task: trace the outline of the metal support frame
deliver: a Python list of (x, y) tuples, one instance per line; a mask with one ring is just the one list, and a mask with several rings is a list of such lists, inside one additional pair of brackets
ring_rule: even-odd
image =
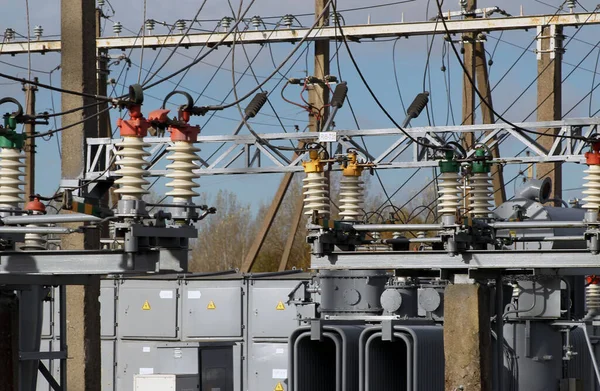
[[(196, 46), (212, 46), (223, 40), (222, 45), (228, 45), (233, 43), (258, 44), (281, 42), (296, 42), (308, 34), (307, 41), (330, 40), (339, 40), (341, 35), (337, 27), (324, 27), (310, 32), (308, 28), (302, 28), (240, 32), (235, 34), (223, 33), (214, 33), (188, 34), (184, 38), (179, 34), (138, 37), (102, 37), (97, 39), (97, 48), (122, 50), (132, 48), (150, 48), (182, 46), (186, 48)], [(467, 20), (447, 20), (446, 24), (451, 35), (471, 32), (482, 32), (502, 30), (525, 30), (547, 25), (554, 26), (575, 26), (600, 24), (600, 13), (574, 13), (572, 14), (523, 16), (496, 18), (482, 18)], [(391, 37), (404, 37), (437, 34), (445, 35), (446, 31), (437, 20), (425, 22), (378, 24), (347, 26), (342, 27), (345, 36), (351, 40)], [(46, 41), (29, 41), (5, 42), (2, 48), (2, 55), (26, 54), (29, 48), (31, 53), (43, 53), (61, 51), (61, 43), (58, 39)]]
[[(58, 275), (62, 277), (62, 282), (78, 285), (85, 280), (84, 276), (77, 275), (99, 275), (129, 273), (149, 273), (163, 271), (185, 271), (188, 253), (187, 249), (164, 249), (155, 251), (149, 251), (141, 254), (129, 253), (122, 251), (76, 251), (0, 252), (0, 284), (13, 284), (16, 277), (23, 276), (19, 283), (50, 283), (54, 282)], [(30, 282), (24, 277), (32, 277)]]
[[(303, 172), (302, 161), (306, 159), (306, 153), (295, 156), (289, 151), (274, 151), (272, 146), (285, 145), (290, 140), (295, 141), (318, 142), (318, 133), (265, 133), (258, 136), (272, 145), (262, 144), (252, 135), (230, 135), (198, 136), (198, 142), (207, 155), (215, 147), (225, 144), (223, 151), (208, 159), (200, 158), (195, 172), (202, 175), (245, 174)], [(481, 143), (486, 143), (491, 148), (508, 138), (531, 151), (530, 156), (503, 156), (501, 152), (498, 157), (490, 161), (499, 163), (516, 164), (538, 162), (567, 162), (584, 163), (587, 143), (579, 140), (556, 138), (554, 144), (548, 149), (543, 148), (535, 141), (534, 136), (517, 131), (504, 123), (458, 126), (420, 127), (407, 130), (411, 136), (417, 139), (426, 139), (435, 145), (440, 145), (439, 140), (449, 133), (473, 133), (477, 136), (482, 135)], [(385, 140), (392, 145), (378, 154), (372, 152), (378, 148), (369, 148), (372, 161), (377, 164), (377, 169), (436, 167), (438, 162), (420, 151), (398, 128), (384, 129), (342, 130), (335, 132), (336, 141), (324, 143), (331, 150), (356, 148), (354, 138), (364, 137), (366, 144), (375, 142), (382, 137), (396, 137), (396, 141)], [(88, 152), (84, 181), (114, 178), (114, 171), (105, 172), (105, 168), (114, 157), (119, 139), (95, 138), (87, 140)], [(600, 118), (577, 118), (558, 121), (532, 122), (514, 124), (520, 127), (533, 130), (537, 129), (560, 128), (559, 135), (587, 137), (596, 132), (600, 122)], [(158, 158), (162, 146), (170, 146), (172, 142), (169, 138), (148, 137), (143, 140), (152, 145), (149, 152)], [(157, 169), (158, 163), (149, 169), (151, 177), (164, 176), (167, 170)], [(363, 155), (370, 156), (363, 149), (358, 148)], [(255, 159), (256, 154), (263, 155), (262, 159)], [(469, 151), (468, 156), (472, 155), (475, 151)], [(65, 185), (74, 186), (73, 182)]]
[(534, 269), (536, 274), (560, 275), (580, 275), (597, 274), (600, 270), (600, 255), (595, 255), (586, 250), (547, 250), (525, 251), (513, 250), (507, 251), (465, 251), (455, 256), (449, 255), (446, 251), (400, 252), (335, 252), (322, 257), (313, 255), (311, 261), (311, 267), (315, 269), (394, 269), (399, 270), (432, 269), (455, 272), (490, 270), (496, 271), (501, 269), (530, 271)]

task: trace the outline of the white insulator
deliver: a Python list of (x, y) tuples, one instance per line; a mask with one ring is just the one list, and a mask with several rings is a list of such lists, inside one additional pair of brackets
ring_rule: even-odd
[(166, 193), (167, 196), (172, 196), (175, 203), (189, 203), (193, 197), (200, 195), (192, 190), (200, 186), (192, 180), (200, 176), (192, 171), (198, 167), (192, 162), (198, 160), (196, 152), (200, 150), (191, 143), (184, 141), (175, 141), (173, 146), (166, 149), (173, 152), (167, 159), (173, 162), (166, 167), (169, 171), (165, 177), (174, 179), (165, 185), (174, 189)]
[[(47, 241), (45, 235), (37, 233), (27, 233), (24, 237), (24, 244), (22, 248), (24, 250), (47, 250)], [(34, 224), (30, 224), (25, 227), (37, 228), (35, 227), (40, 227), (40, 225)], [(39, 214), (38, 212), (33, 214)]]
[(323, 172), (319, 173), (308, 173), (306, 178), (303, 179), (304, 185), (303, 184), (304, 194), (304, 215), (312, 215), (314, 211), (318, 211), (318, 214), (324, 216), (329, 216), (330, 212), (330, 201), (328, 195), (328, 187), (327, 180)]
[(461, 199), (459, 195), (459, 182), (461, 178), (458, 173), (449, 172), (440, 174), (439, 179), (439, 196), (438, 205), (439, 213), (443, 215), (455, 215), (460, 204)]
[(476, 173), (471, 176), (471, 186), (470, 195), (471, 209), (470, 213), (472, 217), (479, 218), (485, 218), (489, 217), (490, 211), (493, 207), (493, 186), (491, 182), (491, 177), (486, 173)]
[(149, 193), (144, 187), (150, 183), (145, 178), (149, 173), (144, 169), (148, 164), (144, 158), (150, 154), (143, 149), (150, 145), (142, 141), (142, 138), (134, 137), (124, 137), (122, 141), (115, 146), (122, 148), (115, 154), (120, 158), (116, 161), (120, 167), (114, 175), (122, 177), (114, 182), (121, 187), (114, 192), (120, 195), (122, 200), (140, 200), (142, 196)]
[(21, 188), (25, 183), (19, 178), (25, 176), (21, 169), (26, 165), (21, 161), (24, 157), (22, 153), (17, 149), (11, 148), (3, 148), (0, 152), (0, 208), (6, 208), (17, 209), (20, 203), (24, 202), (23, 197), (24, 192)]
[(590, 283), (586, 288), (586, 302), (587, 312), (591, 311), (600, 312), (600, 284)]
[(349, 220), (356, 221), (363, 214), (361, 211), (364, 200), (364, 192), (363, 183), (359, 177), (355, 176), (344, 176), (340, 183), (340, 215), (343, 220)]
[(583, 198), (584, 204), (583, 208), (588, 209), (592, 209), (598, 211), (600, 208), (600, 165), (590, 165), (587, 170), (583, 171), (588, 175), (583, 179), (586, 181), (583, 186), (586, 190), (585, 189), (582, 193), (587, 196)]

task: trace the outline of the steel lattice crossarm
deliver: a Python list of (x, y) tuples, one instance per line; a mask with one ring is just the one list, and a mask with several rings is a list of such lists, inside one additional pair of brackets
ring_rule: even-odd
[[(325, 27), (311, 31), (305, 28), (253, 31), (249, 31), (232, 34), (224, 33), (212, 33), (189, 34), (184, 37), (180, 35), (160, 35), (141, 37), (103, 37), (97, 39), (97, 49), (116, 49), (170, 47), (181, 46), (186, 47), (215, 45), (223, 40), (222, 44), (228, 45), (233, 43), (234, 39), (238, 43), (248, 44), (252, 43), (259, 44), (271, 42), (296, 42), (308, 34), (307, 41), (328, 40), (338, 40), (341, 35), (338, 28), (333, 27)], [(485, 18), (462, 20), (450, 20), (446, 22), (450, 34), (458, 34), (470, 32), (482, 32), (506, 30), (523, 30), (545, 26), (576, 26), (596, 24), (600, 23), (600, 14), (594, 13), (575, 13), (571, 14), (526, 16), (495, 18)], [(435, 34), (447, 34), (441, 23), (434, 21), (425, 22), (380, 24), (342, 26), (344, 35), (351, 40), (391, 37), (404, 37)], [(48, 41), (12, 42), (4, 42), (0, 54), (43, 53), (61, 51), (61, 40), (50, 40)]]
[[(438, 161), (433, 159), (426, 150), (412, 142), (402, 131), (396, 128), (384, 129), (344, 130), (322, 133), (275, 133), (259, 134), (259, 140), (251, 135), (232, 135), (198, 136), (198, 143), (202, 151), (195, 172), (201, 175), (246, 174), (294, 172), (303, 172), (302, 160), (306, 160), (306, 152), (294, 158), (290, 144), (320, 142), (327, 147), (331, 154), (342, 153), (351, 148), (357, 149), (368, 160), (376, 163), (378, 169), (433, 167), (438, 165)], [(502, 124), (411, 128), (407, 131), (413, 138), (439, 146), (452, 135), (474, 133), (481, 143), (486, 143), (490, 147), (498, 143), (525, 148), (530, 152), (529, 156), (520, 156), (502, 155), (492, 161), (508, 164), (543, 162), (585, 162), (584, 154), (589, 146), (584, 140), (557, 138), (549, 151), (535, 141), (535, 134), (524, 133)], [(115, 161), (116, 144), (120, 139), (95, 138), (87, 140), (88, 156), (84, 180), (110, 179), (114, 177), (114, 172), (106, 169)], [(557, 121), (520, 123), (515, 126), (542, 133), (550, 128), (560, 128), (559, 135), (588, 137), (596, 132), (600, 118), (585, 118)], [(172, 145), (170, 138), (148, 137), (143, 140), (151, 145), (149, 159), (152, 163), (149, 168), (150, 176), (164, 176), (168, 171), (156, 168), (164, 166), (161, 162), (165, 158), (164, 147)], [(367, 150), (362, 145), (364, 139)], [(278, 149), (285, 146), (288, 150)], [(469, 157), (474, 151), (469, 151)]]

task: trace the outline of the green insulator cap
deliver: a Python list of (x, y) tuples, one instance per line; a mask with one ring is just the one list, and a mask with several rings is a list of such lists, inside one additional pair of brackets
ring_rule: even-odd
[[(489, 173), (491, 170), (491, 164), (486, 160), (477, 160), (472, 163), (472, 173)], [(479, 159), (486, 159), (486, 151), (483, 149), (477, 149), (475, 152), (475, 157)]]
[(22, 149), (24, 144), (24, 140), (25, 138), (23, 133), (17, 133), (12, 130), (5, 130), (4, 134), (0, 135), (0, 148), (5, 148)]
[(454, 151), (446, 151), (445, 154), (445, 160), (441, 160), (439, 161), (439, 165), (441, 173), (457, 173), (460, 171), (460, 167), (459, 163), (454, 160)]
[(16, 118), (11, 116), (7, 114), (7, 115), (4, 116), (4, 126), (9, 129), (14, 130), (15, 130), (17, 126), (17, 122)]

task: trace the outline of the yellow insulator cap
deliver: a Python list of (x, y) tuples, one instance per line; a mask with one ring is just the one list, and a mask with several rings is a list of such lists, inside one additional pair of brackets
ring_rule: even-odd
[(365, 166), (359, 164), (358, 159), (358, 154), (354, 152), (351, 152), (346, 155), (348, 160), (347, 164), (343, 169), (343, 175), (347, 177), (357, 177), (361, 176)]
[(320, 158), (317, 150), (310, 150), (309, 153), (310, 161), (303, 161), (302, 164), (304, 168), (305, 173), (319, 173), (324, 171), (324, 167), (326, 163), (323, 163)]

